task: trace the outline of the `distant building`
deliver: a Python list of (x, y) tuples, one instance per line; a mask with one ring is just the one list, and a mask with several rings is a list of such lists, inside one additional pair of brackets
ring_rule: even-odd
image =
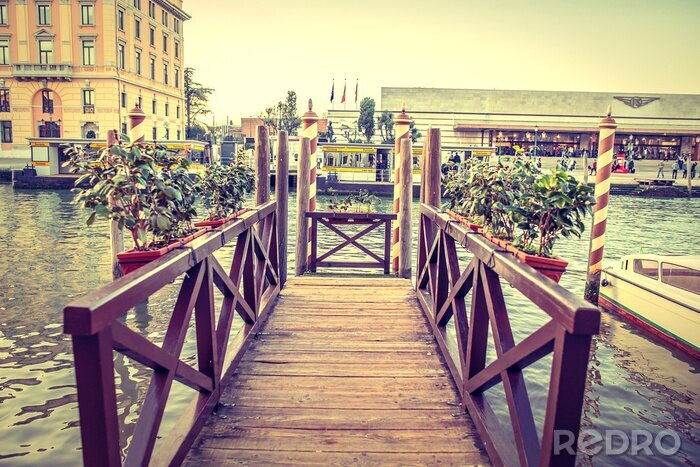
[(45, 0), (15, 1), (0, 0), (0, 123), (1, 135), (0, 160), (11, 158), (30, 158), (28, 138), (91, 139), (105, 139), (108, 129), (127, 131), (129, 110), (139, 103), (147, 115), (147, 138), (155, 140), (184, 140), (184, 46), (183, 23), (191, 17), (182, 10), (182, 0)]
[[(690, 154), (700, 142), (700, 95), (610, 93), (543, 91), (487, 90), (383, 87), (379, 109), (375, 114), (377, 118), (383, 109), (398, 114), (404, 101), (418, 128), (424, 135), (428, 127), (441, 128), (443, 145), (488, 146), (500, 147), (504, 152), (514, 145), (533, 147), (536, 137), (539, 152), (553, 154), (555, 150), (586, 149), (593, 153), (597, 152), (598, 123), (609, 105), (619, 126), (616, 137), (616, 150), (624, 149), (649, 158), (669, 157)], [(352, 128), (360, 112), (353, 110), (330, 110), (327, 117), (333, 123), (340, 142), (343, 138), (339, 130), (344, 124)]]

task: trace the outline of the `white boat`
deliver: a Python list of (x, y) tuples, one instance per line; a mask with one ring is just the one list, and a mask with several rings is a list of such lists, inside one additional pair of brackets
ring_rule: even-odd
[(622, 316), (696, 358), (700, 359), (700, 255), (684, 255), (684, 256), (641, 254), (622, 257), (619, 267), (607, 268), (603, 270), (600, 292), (599, 305)]

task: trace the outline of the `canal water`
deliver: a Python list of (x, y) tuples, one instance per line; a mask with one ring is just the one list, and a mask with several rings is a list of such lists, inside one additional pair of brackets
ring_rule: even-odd
[[(90, 227), (84, 226), (85, 213), (70, 203), (71, 192), (13, 190), (10, 186), (0, 184), (0, 464), (73, 465), (81, 462), (78, 416), (70, 339), (62, 333), (62, 308), (66, 303), (110, 281), (108, 224), (100, 220)], [(579, 455), (580, 465), (629, 465), (694, 464), (700, 460), (700, 364), (613, 316), (604, 313), (601, 334), (594, 340), (583, 418), (583, 427), (599, 430), (648, 430), (654, 434), (666, 429), (677, 431), (682, 441), (681, 451), (672, 458), (619, 456), (609, 457)], [(610, 203), (606, 257), (612, 259), (638, 251), (683, 254), (700, 254), (700, 238), (697, 234), (700, 199), (646, 199), (614, 196)], [(120, 355), (115, 362), (119, 412), (123, 442), (128, 442), (133, 431), (150, 372)], [(171, 284), (126, 316), (125, 323), (155, 342), (162, 340), (179, 284)], [(588, 244), (587, 233), (583, 239), (562, 240), (557, 246), (557, 253), (571, 262), (561, 284), (582, 296)], [(545, 321), (545, 314), (507, 285), (503, 284), (512, 324), (518, 341)], [(524, 371), (536, 419), (542, 422), (551, 357)], [(167, 433), (193, 393), (176, 382), (161, 433)], [(194, 339), (190, 336), (183, 351), (183, 360), (194, 361)], [(294, 249), (294, 194), (290, 201), (290, 246)], [(231, 263), (232, 247), (225, 247), (217, 254), (222, 264)], [(499, 389), (494, 387), (494, 403), (498, 415), (505, 418), (507, 409), (498, 401)], [(320, 243), (330, 246), (334, 242), (324, 232)], [(388, 211), (391, 202), (385, 198), (380, 209)], [(372, 240), (378, 248), (383, 237), (379, 234)], [(319, 198), (320, 205), (325, 208), (328, 198)], [(345, 260), (354, 257), (343, 250)]]

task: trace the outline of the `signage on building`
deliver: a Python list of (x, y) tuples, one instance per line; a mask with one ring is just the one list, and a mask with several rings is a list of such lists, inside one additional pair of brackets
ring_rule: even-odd
[(614, 96), (614, 98), (635, 109), (639, 108), (648, 104), (661, 98), (657, 97), (651, 97), (629, 96)]

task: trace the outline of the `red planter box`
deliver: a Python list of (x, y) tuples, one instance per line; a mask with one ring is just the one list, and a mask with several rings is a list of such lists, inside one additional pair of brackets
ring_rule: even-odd
[(118, 253), (117, 256), (121, 269), (124, 275), (128, 274), (149, 263), (159, 258), (173, 250), (192, 241), (193, 240), (207, 233), (208, 229), (203, 228), (196, 231), (192, 234), (184, 238), (174, 241), (167, 246), (158, 249), (141, 251), (134, 249)]
[(233, 220), (239, 216), (249, 211), (249, 208), (244, 208), (224, 219), (217, 219), (213, 220), (196, 222), (194, 225), (196, 227), (209, 227), (213, 228), (218, 227), (222, 225), (227, 222), (229, 222)]
[(522, 262), (529, 265), (543, 274), (557, 282), (558, 282), (568, 266), (568, 262), (558, 258), (547, 258), (528, 254), (520, 250), (517, 250), (516, 257)]
[(452, 218), (456, 220), (462, 224), (466, 226), (473, 231), (480, 233), (483, 231), (483, 226), (478, 225), (470, 222), (467, 218), (451, 210), (447, 210), (446, 213)]

